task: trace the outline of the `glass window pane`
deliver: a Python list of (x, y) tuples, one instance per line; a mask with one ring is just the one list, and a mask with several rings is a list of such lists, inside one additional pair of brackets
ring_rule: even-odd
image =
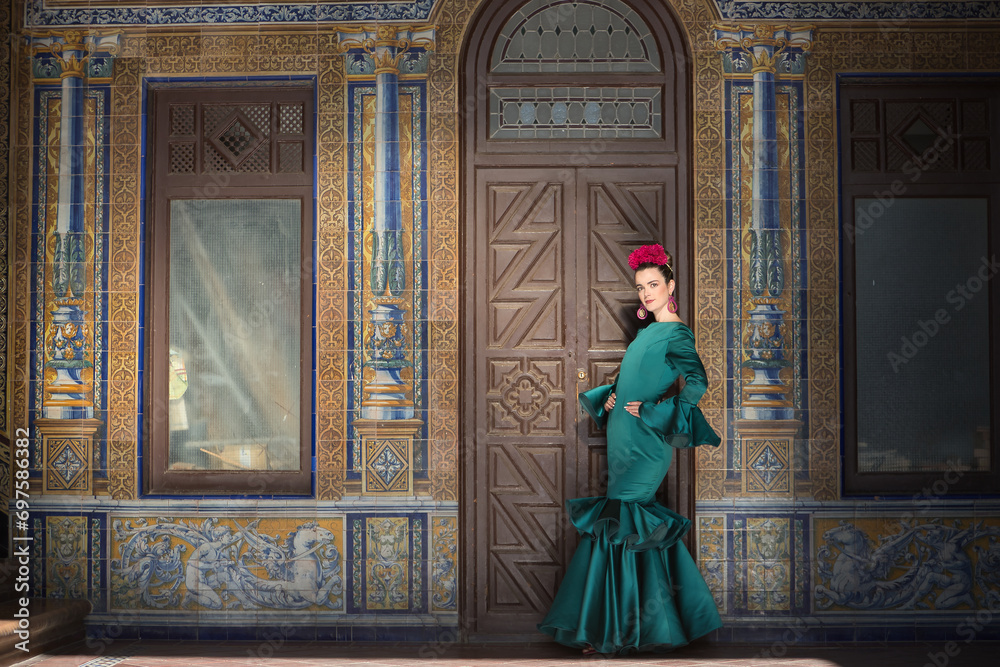
[(858, 472), (912, 472), (948, 470), (949, 465), (965, 470), (990, 470), (990, 414), (989, 273), (987, 200), (983, 199), (899, 198), (892, 200), (867, 198), (855, 200), (855, 251), (856, 255)]
[(540, 72), (578, 73), (583, 72), (656, 72), (660, 70), (657, 46), (651, 32), (637, 13), (619, 0), (584, 0), (577, 2), (552, 3), (548, 0), (529, 0), (505, 24), (493, 49), (491, 71), (507, 73)]
[(299, 200), (172, 200), (170, 210), (170, 333), (169, 402), (170, 470), (297, 470), (299, 466), (300, 418), (300, 309), (301, 213)]
[(567, 88), (523, 88), (495, 87), (490, 89), (490, 139), (572, 139), (604, 137), (612, 139), (661, 138), (661, 89), (646, 87), (581, 87)]

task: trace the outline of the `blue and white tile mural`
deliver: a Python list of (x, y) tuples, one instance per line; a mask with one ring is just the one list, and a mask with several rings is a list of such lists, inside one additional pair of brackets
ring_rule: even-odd
[(283, 518), (279, 520), (255, 519), (131, 519), (113, 518), (111, 525), (110, 593), (112, 609), (306, 610), (344, 610), (343, 519), (308, 521)]
[(816, 520), (822, 541), (816, 553), (816, 583), (814, 598), (816, 611), (960, 610), (997, 608), (997, 565), (1000, 560), (1000, 522), (967, 517), (918, 520), (904, 516), (896, 521), (877, 520), (861, 518), (850, 522), (842, 519), (834, 526), (825, 528), (832, 521)]

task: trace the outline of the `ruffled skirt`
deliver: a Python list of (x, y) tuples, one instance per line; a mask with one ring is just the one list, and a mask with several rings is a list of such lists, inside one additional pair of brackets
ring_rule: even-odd
[(590, 645), (599, 653), (668, 650), (681, 646), (722, 626), (714, 600), (697, 566), (680, 540), (690, 528), (690, 521), (654, 502), (644, 504), (602, 497), (568, 500), (570, 519), (583, 536), (548, 614), (538, 627), (564, 645), (580, 648)]

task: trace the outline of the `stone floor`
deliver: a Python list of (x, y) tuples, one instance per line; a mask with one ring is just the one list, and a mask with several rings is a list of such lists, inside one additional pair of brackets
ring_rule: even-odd
[(774, 665), (782, 667), (993, 667), (1000, 664), (1000, 643), (953, 644), (920, 644), (826, 647), (796, 646), (780, 657), (767, 655), (761, 647), (698, 643), (672, 653), (625, 657), (585, 656), (553, 644), (524, 645), (517, 644), (431, 646), (427, 645), (376, 645), (300, 643), (275, 646), (266, 642), (221, 642), (217, 643), (120, 641), (108, 646), (88, 647), (82, 644), (20, 662), (19, 666), (48, 667), (201, 667), (266, 665), (308, 667), (396, 667), (406, 665), (465, 667), (490, 667), (504, 665), (523, 667), (553, 667), (612, 661), (622, 664), (667, 665), (671, 667), (764, 667)]

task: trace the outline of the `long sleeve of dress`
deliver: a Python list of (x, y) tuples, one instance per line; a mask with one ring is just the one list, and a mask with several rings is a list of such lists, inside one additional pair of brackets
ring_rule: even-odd
[(706, 444), (718, 447), (722, 440), (708, 424), (697, 404), (707, 388), (707, 379), (704, 367), (696, 350), (693, 334), (687, 327), (677, 327), (677, 331), (669, 343), (666, 354), (667, 362), (673, 365), (685, 379), (685, 386), (679, 394), (656, 403), (647, 401), (640, 406), (639, 416), (649, 426), (663, 435), (666, 443), (678, 449)]
[(600, 427), (605, 427), (608, 415), (605, 406), (609, 396), (615, 389), (617, 382), (611, 384), (599, 386), (579, 394), (579, 400), (581, 405)]
[(685, 380), (685, 385), (679, 394), (679, 399), (696, 406), (707, 389), (707, 376), (702, 362), (696, 350), (693, 334), (687, 327), (679, 328), (668, 347), (666, 357), (669, 363), (673, 364), (681, 373)]

